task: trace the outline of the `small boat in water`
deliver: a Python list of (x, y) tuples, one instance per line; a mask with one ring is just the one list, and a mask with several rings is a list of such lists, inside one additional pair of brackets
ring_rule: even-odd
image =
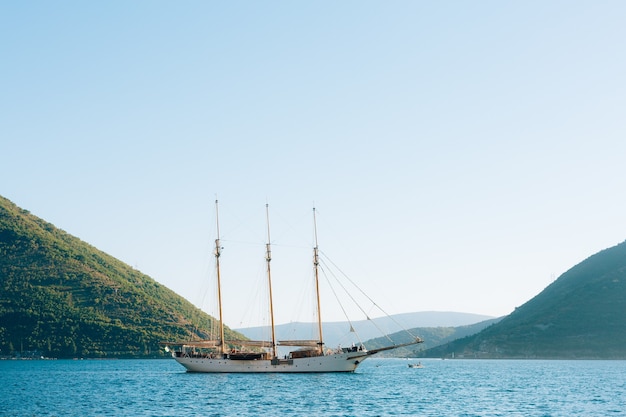
[[(352, 347), (332, 349), (326, 348), (323, 339), (322, 323), (320, 311), (319, 270), (319, 256), (315, 210), (313, 208), (313, 216), (315, 239), (315, 245), (313, 249), (313, 257), (317, 310), (317, 326), (318, 338), (314, 340), (277, 340), (275, 336), (270, 267), (271, 253), (269, 233), (269, 212), (266, 204), (266, 213), (268, 226), (266, 247), (267, 281), (269, 293), (271, 340), (267, 341), (235, 340), (225, 340), (222, 307), (220, 267), (221, 246), (219, 232), (218, 205), (216, 200), (217, 236), (215, 243), (215, 255), (217, 275), (217, 289), (219, 316), (219, 337), (213, 340), (174, 342), (163, 342), (167, 350), (172, 352), (173, 358), (190, 372), (219, 373), (270, 373), (353, 372), (363, 360), (376, 353), (424, 342), (418, 337), (411, 335), (411, 342), (391, 345), (369, 350), (361, 343)], [(278, 347), (298, 347), (285, 355), (278, 355)]]
[(422, 362), (417, 362), (419, 363), (409, 363), (408, 366), (410, 368), (421, 368), (425, 367), (420, 363)]

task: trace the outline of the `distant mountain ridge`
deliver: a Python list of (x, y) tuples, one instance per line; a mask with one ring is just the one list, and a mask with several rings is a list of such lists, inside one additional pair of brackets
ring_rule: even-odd
[[(352, 326), (363, 342), (364, 341), (380, 337), (384, 334), (396, 332), (402, 329), (448, 327), (456, 327), (470, 325), (494, 318), (490, 316), (469, 313), (426, 311), (424, 312), (405, 313), (390, 316), (352, 322)], [(276, 334), (278, 339), (288, 340), (295, 339), (315, 339), (317, 335), (317, 325), (313, 323), (294, 322), (276, 326)], [(350, 322), (323, 322), (323, 332), (325, 344), (330, 347), (335, 347), (345, 341), (346, 334), (350, 332)], [(265, 340), (269, 338), (269, 330), (266, 326), (233, 329), (253, 340)]]
[(626, 241), (596, 253), (564, 273), (543, 291), (497, 323), (476, 334), (424, 352), (425, 356), (443, 357), (516, 358), (626, 359)]
[[(209, 329), (214, 329), (216, 320), (146, 275), (22, 209), (0, 196), (0, 358), (18, 352), (58, 358), (85, 357), (161, 357), (165, 354), (159, 346), (159, 341), (210, 338)], [(400, 351), (396, 354), (438, 357), (506, 358), (555, 358), (626, 359), (626, 241), (597, 253), (567, 271), (543, 291), (506, 317), (498, 319), (472, 314), (448, 312), (422, 312), (394, 316), (394, 320), (427, 341), (413, 350)], [(394, 331), (395, 325), (384, 319), (375, 319), (380, 330), (375, 333), (367, 329), (368, 320), (353, 323), (368, 348), (376, 347), (380, 334)], [(311, 324), (291, 323), (277, 327), (278, 339), (309, 339), (315, 330)], [(329, 347), (342, 343), (342, 337), (350, 330), (347, 322), (324, 323), (324, 339)], [(266, 339), (260, 327), (240, 330), (251, 339)], [(244, 336), (227, 328), (227, 339), (238, 339)], [(395, 343), (402, 343), (401, 336), (392, 334)]]
[[(62, 358), (71, 357), (158, 357), (165, 354), (159, 346), (160, 341), (188, 340), (209, 337), (206, 329), (214, 328), (214, 319), (181, 297), (144, 274), (22, 209), (0, 196), (0, 357), (27, 352), (32, 355)], [(231, 331), (227, 329), (228, 338), (238, 338)]]

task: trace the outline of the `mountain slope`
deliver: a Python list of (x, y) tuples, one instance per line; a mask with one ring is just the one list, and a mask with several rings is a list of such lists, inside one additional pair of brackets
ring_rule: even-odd
[(212, 328), (213, 319), (173, 292), (140, 272), (21, 209), (5, 198), (0, 197), (0, 356), (6, 356), (15, 351), (36, 351), (41, 355), (53, 357), (121, 357), (158, 356), (163, 354), (158, 345), (159, 341), (209, 337), (203, 329)]
[(426, 352), (428, 356), (462, 355), (472, 357), (556, 358), (587, 358), (626, 359), (626, 241), (616, 246), (604, 250), (590, 257), (566, 272), (539, 294), (499, 322), (475, 335)]

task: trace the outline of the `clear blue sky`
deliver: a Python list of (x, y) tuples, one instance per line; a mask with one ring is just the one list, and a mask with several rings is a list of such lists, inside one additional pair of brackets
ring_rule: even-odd
[[(180, 2), (152, 1), (7, 1), (0, 4), (0, 194), (42, 218), (144, 272), (206, 310), (206, 280), (211, 274), (215, 195), (220, 199), (225, 251), (224, 279), (238, 280), (228, 285), (225, 297), (230, 306), (246, 302), (254, 285), (244, 284), (248, 269), (262, 269), (266, 201), (271, 205), (276, 293), (288, 304), (298, 297), (291, 285), (301, 272), (289, 251), (288, 230), (303, 231), (305, 247), (311, 240), (311, 206), (318, 206), (320, 247), (390, 313), (433, 310), (505, 315), (534, 296), (566, 270), (596, 252), (626, 240), (626, 1), (453, 1)], [(235, 242), (254, 242), (251, 252), (235, 259)], [(225, 322), (237, 328), (242, 312), (230, 307)], [(277, 308), (278, 322), (290, 321), (291, 308)], [(326, 320), (343, 320), (338, 311), (327, 309)]]

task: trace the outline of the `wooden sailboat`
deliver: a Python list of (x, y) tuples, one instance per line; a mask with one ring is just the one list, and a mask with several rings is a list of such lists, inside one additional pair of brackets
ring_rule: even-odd
[[(219, 339), (215, 340), (178, 342), (165, 342), (166, 348), (173, 348), (172, 353), (173, 358), (190, 372), (219, 373), (297, 373), (320, 372), (353, 372), (363, 360), (376, 353), (423, 342), (420, 338), (414, 336), (410, 343), (396, 344), (371, 350), (367, 350), (363, 344), (346, 348), (328, 349), (324, 346), (319, 283), (319, 257), (315, 209), (313, 210), (314, 216), (315, 244), (313, 251), (316, 299), (318, 340), (276, 340), (273, 307), (271, 273), (270, 265), (271, 257), (269, 218), (269, 212), (266, 204), (266, 213), (268, 229), (266, 249), (267, 281), (269, 292), (271, 341), (225, 340), (221, 290), (220, 260), (221, 250), (219, 231), (219, 220), (216, 202), (217, 236), (215, 243), (215, 253), (217, 273), (217, 290), (219, 314)], [(299, 348), (281, 357), (278, 354), (278, 346)], [(238, 348), (227, 348), (234, 345)]]

